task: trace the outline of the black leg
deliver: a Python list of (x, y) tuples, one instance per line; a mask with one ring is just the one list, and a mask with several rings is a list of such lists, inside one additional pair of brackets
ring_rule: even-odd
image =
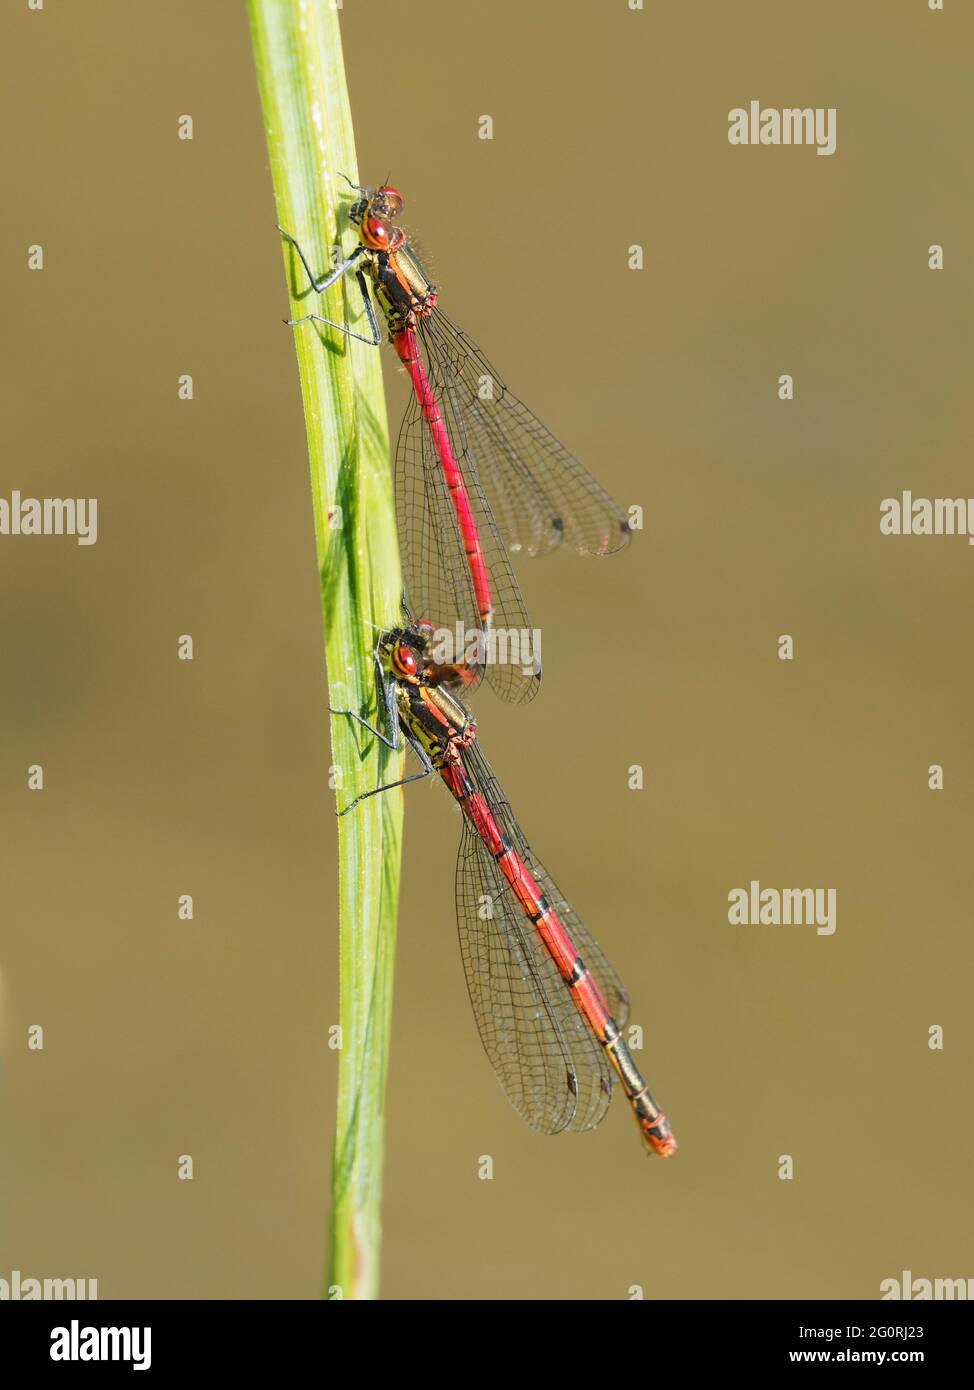
[(421, 771), (362, 793), (341, 811), (336, 813), (340, 817), (346, 815), (363, 800), (377, 794), (429, 776), (436, 770), (424, 747), (402, 729), (396, 705), (396, 679), (387, 674), (377, 650), (375, 660), (380, 706), (384, 708), (391, 732), (391, 738), (353, 710), (330, 707), (330, 713), (346, 715), (364, 727), (387, 747), (394, 751), (399, 751), (404, 736), (416, 754), (422, 766)]
[[(387, 784), (383, 784), (359, 795), (343, 810), (336, 813), (339, 818), (347, 814), (363, 800), (382, 792), (403, 786), (413, 781), (422, 779), (432, 774), (435, 768), (424, 747), (408, 734), (403, 734), (422, 765), (422, 770)], [(395, 737), (391, 740), (354, 712), (346, 710), (332, 710), (333, 713), (345, 713), (368, 729), (387, 746), (395, 750), (401, 746), (399, 739), (403, 733), (393, 704), (393, 714)], [(394, 681), (391, 685), (394, 701)]]
[(340, 263), (329, 275), (316, 279), (303, 250), (295, 238), (278, 224), (278, 229), (289, 243), (294, 246), (308, 276), (312, 288), (318, 293), (322, 293), (333, 285), (354, 265), (357, 260), (365, 251), (364, 247), (358, 246), (347, 259)]
[(370, 298), (363, 273), (359, 270), (356, 276), (363, 299), (370, 326), (370, 336), (357, 333), (344, 325), (320, 315), (312, 314), (293, 320), (283, 321), (289, 326), (294, 326), (309, 322), (317, 322), (334, 327), (348, 336), (373, 346), (379, 346), (381, 342), (381, 333)]
[(415, 750), (418, 756), (428, 764), (420, 772), (412, 774), (389, 784), (384, 784), (363, 793), (357, 797), (343, 810), (335, 813), (340, 818), (345, 816), (363, 800), (382, 792), (406, 785), (407, 783), (427, 777), (435, 770), (421, 746), (416, 746)]
[[(370, 723), (370, 722), (353, 710), (333, 707), (329, 706), (330, 713), (338, 715), (345, 715), (361, 725), (370, 733), (393, 751), (399, 751), (401, 744), (395, 735), (392, 739)], [(397, 735), (399, 731), (397, 726)]]
[(360, 269), (356, 273), (356, 279), (358, 283), (364, 306), (369, 322), (373, 344), (377, 346), (381, 344), (381, 333), (369, 292), (364, 272)]
[(374, 664), (379, 708), (385, 711), (391, 736), (385, 734), (356, 712), (350, 709), (340, 709), (329, 706), (330, 713), (345, 715), (356, 721), (393, 751), (398, 751), (401, 746), (401, 729), (395, 697), (396, 691), (396, 682), (394, 676), (387, 674), (381, 658), (379, 648), (374, 652)]

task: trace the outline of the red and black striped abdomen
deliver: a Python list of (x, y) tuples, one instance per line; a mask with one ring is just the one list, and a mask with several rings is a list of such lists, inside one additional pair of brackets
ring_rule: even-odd
[(677, 1146), (664, 1113), (659, 1109), (638, 1069), (597, 984), (574, 945), (571, 936), (524, 861), (503, 832), (482, 793), (477, 788), (459, 757), (440, 768), (443, 778), (504, 877), (509, 888), (559, 972), (580, 1015), (605, 1050), (631, 1104), (647, 1148), (663, 1157), (673, 1154)]

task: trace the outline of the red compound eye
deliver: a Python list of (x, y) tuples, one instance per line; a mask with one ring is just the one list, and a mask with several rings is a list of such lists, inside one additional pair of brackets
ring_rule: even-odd
[(375, 217), (367, 217), (362, 224), (363, 239), (370, 248), (381, 250), (388, 246), (390, 238), (390, 228), (386, 223)]
[(416, 674), (418, 667), (416, 654), (411, 648), (400, 642), (393, 651), (393, 668), (401, 675), (411, 676)]

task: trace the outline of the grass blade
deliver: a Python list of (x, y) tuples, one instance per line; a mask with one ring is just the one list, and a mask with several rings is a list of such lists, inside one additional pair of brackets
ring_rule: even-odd
[[(365, 712), (376, 708), (371, 655), (376, 634), (398, 621), (401, 586), (397, 536), (388, 463), (388, 438), (379, 351), (319, 324), (284, 331), (294, 333), (306, 421), (331, 705)], [(332, 1234), (325, 1297), (374, 1298), (378, 1283), (384, 1096), (388, 1056), (402, 827), (402, 795), (391, 793), (368, 800), (339, 823), (341, 1046), (332, 1193)], [(358, 180), (337, 13), (329, 0), (249, 0), (250, 20), (279, 222), (299, 239), (320, 274), (330, 265), (333, 246), (342, 241), (346, 255), (356, 242), (347, 225), (348, 191), (340, 172)], [(345, 717), (332, 717), (335, 768), (346, 770), (338, 794), (342, 804), (360, 791), (401, 776), (401, 756), (384, 750)], [(291, 318), (314, 311), (363, 331), (354, 279), (319, 296), (310, 293), (300, 263), (282, 239), (291, 298)]]

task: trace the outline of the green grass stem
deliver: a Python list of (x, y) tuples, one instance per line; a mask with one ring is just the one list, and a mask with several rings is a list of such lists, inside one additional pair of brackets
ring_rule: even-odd
[[(375, 686), (371, 654), (377, 634), (398, 621), (401, 584), (379, 351), (320, 324), (277, 331), (294, 333), (306, 425), (331, 705), (375, 712)], [(339, 823), (340, 1045), (338, 1055), (338, 1098), (332, 1186), (331, 1241), (324, 1296), (360, 1299), (376, 1296), (379, 1270), (384, 1098), (388, 1057), (402, 828), (402, 794), (391, 793), (369, 799)], [(250, 21), (279, 224), (296, 236), (320, 275), (331, 265), (336, 244), (350, 252), (356, 241), (346, 215), (350, 193), (340, 173), (358, 179), (337, 14), (329, 0), (249, 0)], [(331, 729), (340, 805), (368, 787), (401, 776), (401, 755), (389, 753), (347, 718), (333, 716)], [(354, 278), (319, 296), (311, 292), (293, 249), (281, 239), (292, 318), (314, 311), (363, 331)]]

